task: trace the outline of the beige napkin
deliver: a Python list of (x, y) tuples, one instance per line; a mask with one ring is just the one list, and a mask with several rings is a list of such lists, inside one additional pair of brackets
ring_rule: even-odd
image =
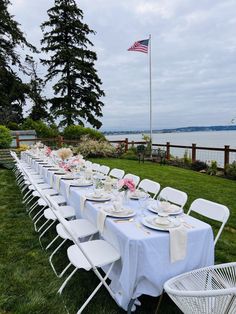
[(100, 233), (102, 233), (104, 229), (104, 226), (106, 218), (108, 214), (109, 213), (104, 212), (102, 209), (98, 212), (97, 219), (97, 227)]
[(86, 197), (81, 195), (80, 198), (80, 211), (82, 217), (83, 215), (85, 205)]
[(51, 172), (50, 183), (51, 186), (53, 186), (54, 176), (53, 172)]
[(60, 182), (62, 178), (62, 176), (57, 175), (56, 178), (56, 188), (58, 191), (59, 193), (60, 189)]
[(186, 255), (187, 243), (187, 232), (185, 228), (181, 226), (177, 228), (171, 228), (169, 229), (170, 237), (170, 255), (171, 263), (173, 263), (177, 261), (182, 260), (184, 259)]

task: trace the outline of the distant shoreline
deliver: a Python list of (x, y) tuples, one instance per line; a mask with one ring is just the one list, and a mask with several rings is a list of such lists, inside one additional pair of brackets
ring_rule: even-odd
[[(189, 127), (175, 128), (171, 129), (153, 130), (152, 132), (155, 134), (168, 133), (172, 133), (191, 132), (200, 132), (219, 131), (236, 131), (236, 125), (229, 125), (227, 126), (217, 126)], [(105, 135), (113, 135), (132, 134), (138, 134), (142, 133), (147, 134), (151, 131), (150, 130), (137, 130), (131, 131), (125, 130), (127, 131), (107, 131), (101, 132)]]

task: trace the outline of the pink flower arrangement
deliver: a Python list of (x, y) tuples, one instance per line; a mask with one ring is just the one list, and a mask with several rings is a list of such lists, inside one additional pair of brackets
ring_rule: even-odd
[(61, 162), (58, 164), (60, 168), (64, 169), (66, 171), (71, 171), (70, 167), (71, 169), (71, 166), (70, 165), (65, 163), (66, 162)]
[(134, 181), (132, 179), (128, 179), (129, 178), (125, 179), (121, 179), (119, 182), (120, 189), (118, 190), (122, 191), (131, 190), (129, 191), (134, 192), (136, 188), (135, 187)]
[(47, 147), (45, 153), (46, 156), (49, 157), (51, 155), (52, 151), (50, 147)]

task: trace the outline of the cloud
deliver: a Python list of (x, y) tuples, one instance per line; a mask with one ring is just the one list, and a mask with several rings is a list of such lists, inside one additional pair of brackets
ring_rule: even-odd
[[(128, 52), (127, 49), (137, 40), (146, 38), (152, 33), (153, 121), (154, 128), (166, 128), (190, 125), (224, 124), (235, 116), (236, 82), (236, 61), (235, 57), (236, 47), (236, 38), (235, 34), (236, 20), (235, 16), (236, 8), (236, 0), (190, 0), (186, 1), (180, 0), (119, 0), (79, 0), (78, 5), (84, 11), (84, 20), (90, 27), (96, 31), (96, 35), (89, 36), (94, 44), (93, 48), (97, 53), (98, 59), (96, 66), (103, 83), (103, 88), (106, 92), (103, 122), (103, 129), (149, 129), (149, 96), (148, 55), (135, 52)], [(29, 40), (38, 46), (42, 35), (39, 26), (47, 17), (47, 11), (53, 4), (53, 0), (32, 1), (28, 0), (12, 0), (11, 12), (20, 23)]]

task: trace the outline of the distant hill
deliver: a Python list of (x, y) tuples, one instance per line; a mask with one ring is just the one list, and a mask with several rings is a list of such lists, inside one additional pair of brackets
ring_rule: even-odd
[[(212, 131), (229, 131), (236, 130), (236, 125), (227, 125), (225, 126), (198, 126), (184, 127), (171, 129), (153, 130), (153, 133), (168, 133), (185, 132), (189, 132)], [(144, 133), (148, 133), (151, 131), (147, 130), (137, 130), (133, 131), (107, 131), (102, 133), (106, 135), (123, 134), (131, 134)]]

